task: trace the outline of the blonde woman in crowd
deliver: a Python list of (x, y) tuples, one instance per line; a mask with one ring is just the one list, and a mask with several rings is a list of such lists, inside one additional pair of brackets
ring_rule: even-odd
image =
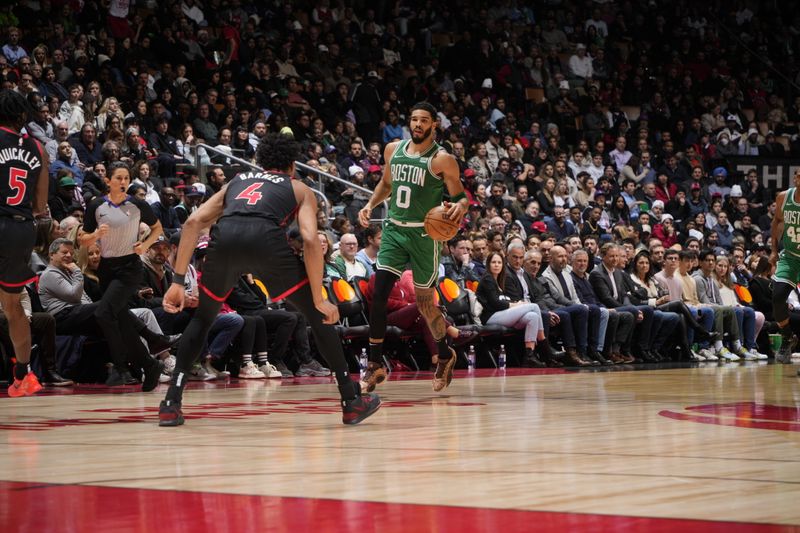
[(743, 336), (743, 342), (748, 354), (744, 356), (744, 360), (767, 359), (767, 355), (758, 352), (756, 340), (765, 322), (764, 314), (742, 304), (735, 291), (731, 278), (731, 263), (729, 257), (723, 255), (716, 258), (714, 276), (719, 286), (720, 295), (724, 305), (734, 307), (739, 328)]

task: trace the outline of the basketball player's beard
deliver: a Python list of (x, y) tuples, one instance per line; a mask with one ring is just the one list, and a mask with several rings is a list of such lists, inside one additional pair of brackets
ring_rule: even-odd
[(429, 129), (424, 131), (421, 138), (417, 138), (415, 135), (415, 132), (412, 132), (412, 137), (411, 139), (414, 144), (421, 144), (427, 141), (428, 139), (431, 135), (433, 128), (433, 127), (429, 128)]

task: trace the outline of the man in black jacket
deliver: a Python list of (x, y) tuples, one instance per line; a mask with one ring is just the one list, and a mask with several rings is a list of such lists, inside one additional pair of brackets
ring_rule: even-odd
[(158, 175), (163, 179), (176, 177), (176, 163), (182, 163), (189, 164), (189, 161), (184, 158), (177, 146), (177, 140), (168, 133), (169, 122), (166, 114), (162, 114), (157, 119), (155, 126), (155, 130), (150, 135), (148, 139), (149, 147), (157, 151)]
[(587, 270), (591, 262), (589, 253), (584, 249), (573, 251), (571, 278), (579, 301), (584, 304), (599, 307), (601, 315), (606, 314), (607, 318), (603, 347), (603, 353), (605, 358), (616, 364), (628, 362), (627, 358), (621, 354), (624, 351), (629, 353), (630, 345), (630, 340), (635, 322), (634, 317), (631, 313), (605, 308), (597, 299), (589, 280)]
[[(649, 346), (653, 317), (653, 309), (648, 306), (638, 306), (630, 305), (622, 273), (616, 269), (619, 262), (619, 255), (623, 253), (621, 247), (612, 243), (607, 243), (601, 248), (600, 252), (602, 263), (592, 271), (589, 277), (589, 281), (599, 301), (607, 308), (630, 312), (635, 318), (638, 325), (634, 328), (637, 336), (636, 343), (640, 358), (647, 359), (652, 358), (649, 352)], [(624, 353), (629, 362), (633, 362), (631, 353)]]

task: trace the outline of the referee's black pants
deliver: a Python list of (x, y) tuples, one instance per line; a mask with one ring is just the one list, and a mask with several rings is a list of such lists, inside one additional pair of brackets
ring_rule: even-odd
[(154, 363), (139, 335), (136, 322), (130, 319), (129, 302), (138, 290), (143, 280), (143, 266), (138, 255), (131, 254), (123, 257), (101, 259), (98, 270), (98, 274), (103, 295), (94, 311), (94, 317), (101, 329), (109, 345), (111, 359), (116, 367), (121, 370), (126, 369), (126, 361), (144, 368), (150, 367)]

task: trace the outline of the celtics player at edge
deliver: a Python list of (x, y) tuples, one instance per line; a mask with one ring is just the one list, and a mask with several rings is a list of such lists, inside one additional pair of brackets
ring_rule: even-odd
[[(323, 254), (317, 235), (317, 202), (310, 188), (292, 178), (301, 150), (292, 137), (271, 133), (260, 141), (256, 151), (256, 162), (266, 170), (238, 174), (188, 218), (183, 228), (175, 265), (173, 282), (163, 298), (164, 310), (174, 313), (183, 309), (185, 275), (201, 231), (211, 226), (211, 236), (203, 266), (199, 305), (181, 339), (172, 381), (159, 410), (159, 426), (178, 426), (185, 423), (181, 408), (183, 391), (193, 362), (199, 356), (209, 330), (222, 304), (241, 275), (251, 273), (265, 284), (276, 302), (286, 297), (287, 302), (306, 317), (320, 351), (335, 373), (341, 400), (343, 424), (358, 424), (380, 408), (380, 398), (375, 394), (362, 394), (359, 385), (350, 378), (340, 339), (334, 325), (339, 319), (338, 308), (324, 298), (322, 290)], [(289, 246), (286, 235), (288, 226), (296, 219), (303, 242), (303, 258), (298, 257)]]
[[(776, 363), (791, 364), (791, 355), (797, 344), (797, 337), (792, 333), (789, 317), (788, 298), (800, 278), (800, 169), (794, 173), (794, 187), (779, 193), (776, 199), (776, 212), (772, 222), (770, 263), (776, 268), (772, 279), (774, 283), (773, 298), (773, 314), (780, 328), (783, 339), (780, 350), (776, 355)], [(781, 242), (784, 250), (778, 252)]]
[(388, 144), (384, 151), (385, 166), (382, 178), (368, 203), (359, 213), (359, 221), (362, 226), (368, 226), (372, 209), (388, 198), (390, 202), (378, 254), (373, 302), (370, 312), (370, 349), (368, 367), (361, 381), (362, 391), (371, 391), (386, 378), (382, 351), (386, 328), (386, 309), (389, 295), (395, 283), (409, 263), (412, 269), (418, 309), (429, 327), (438, 349), (438, 361), (433, 380), (433, 390), (438, 392), (445, 389), (451, 382), (456, 359), (455, 352), (447, 343), (445, 318), (435, 303), (434, 294), (439, 268), (441, 245), (424, 232), (424, 219), (429, 210), (442, 204), (444, 188), (448, 191), (451, 201), (444, 202), (447, 217), (459, 223), (469, 207), (460, 178), (460, 172), (456, 160), (434, 141), (436, 110), (431, 104), (422, 101), (411, 108), (410, 121), (411, 139)]

